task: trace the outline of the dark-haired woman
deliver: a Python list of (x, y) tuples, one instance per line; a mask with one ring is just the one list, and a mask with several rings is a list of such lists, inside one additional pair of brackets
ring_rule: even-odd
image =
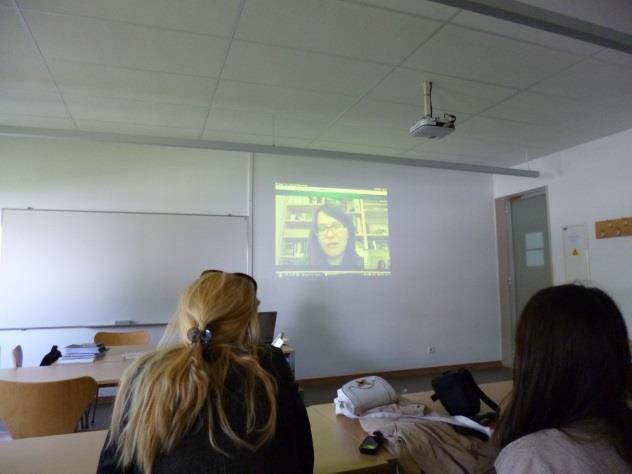
[(310, 236), (310, 264), (320, 267), (338, 267), (342, 269), (348, 269), (359, 270), (363, 269), (362, 259), (357, 254), (355, 250), (355, 240), (356, 231), (350, 216), (338, 207), (328, 203), (318, 208), (314, 214)]
[(538, 473), (607, 474), (632, 473), (632, 411), (628, 401), (631, 395), (630, 350), (625, 322), (614, 301), (601, 290), (575, 285), (563, 285), (542, 290), (532, 297), (524, 309), (517, 328), (513, 394), (508, 408), (500, 420), (495, 438), (503, 449), (494, 464), (498, 474)]
[(308, 473), (313, 472), (313, 450), (309, 422), (288, 364), (280, 350), (260, 345), (257, 312), (256, 282), (247, 275), (206, 270), (183, 294), (178, 311), (169, 326), (167, 335), (173, 332), (179, 342), (172, 346), (160, 348), (136, 360), (123, 376), (113, 411), (111, 428), (99, 462), (97, 473), (146, 474), (247, 473), (251, 474)]

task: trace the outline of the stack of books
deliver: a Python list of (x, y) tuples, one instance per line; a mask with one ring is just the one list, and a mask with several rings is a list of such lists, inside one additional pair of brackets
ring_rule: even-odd
[(84, 363), (94, 362), (96, 359), (105, 355), (107, 349), (103, 344), (89, 343), (83, 343), (81, 344), (72, 344), (65, 347), (63, 356), (58, 360), (58, 364)]

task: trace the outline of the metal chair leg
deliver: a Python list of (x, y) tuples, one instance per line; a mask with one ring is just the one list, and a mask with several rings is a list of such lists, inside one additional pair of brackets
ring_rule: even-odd
[(96, 412), (99, 399), (99, 391), (97, 387), (97, 393), (96, 393), (93, 405), (94, 405), (91, 423), (92, 425), (94, 427)]

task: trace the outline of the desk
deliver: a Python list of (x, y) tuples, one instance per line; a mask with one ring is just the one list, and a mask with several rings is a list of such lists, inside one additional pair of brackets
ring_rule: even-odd
[[(0, 443), (0, 472), (10, 472), (14, 474), (31, 474), (37, 472), (52, 474), (82, 474), (95, 471), (100, 451), (106, 436), (106, 431), (93, 431), (73, 434), (23, 439)], [(358, 446), (366, 435), (362, 430), (358, 421), (335, 416), (333, 403), (309, 406), (308, 410), (314, 444), (315, 458), (314, 474), (349, 473), (358, 474), (362, 473), (383, 474), (394, 472), (396, 459), (384, 450), (375, 456), (363, 455), (358, 452)], [(481, 385), (482, 389), (494, 400), (503, 405), (506, 401), (513, 385), (510, 381), (505, 381)], [(440, 404), (430, 401), (431, 391), (408, 394), (408, 398), (425, 404), (435, 411), (444, 412)]]
[[(342, 416), (336, 416), (333, 403), (329, 403), (310, 406), (307, 411), (310, 415), (310, 420), (315, 419), (315, 415), (319, 415), (334, 424), (333, 432), (338, 436), (345, 439), (346, 443), (354, 445), (357, 453), (357, 447), (363, 441), (367, 434), (361, 427), (359, 421)], [(490, 383), (480, 385), (481, 389), (494, 401), (499, 404), (504, 409), (509, 400), (513, 384), (512, 381), (502, 381)], [(431, 398), (433, 391), (426, 391), (407, 394), (405, 396), (409, 399), (423, 404), (431, 410), (443, 414), (447, 414), (440, 402), (434, 402)], [(381, 450), (379, 460), (382, 466), (391, 466), (396, 463), (396, 459), (385, 450)], [(359, 472), (390, 472), (392, 471), (361, 471)], [(363, 460), (368, 456), (356, 455)], [(326, 466), (326, 460), (321, 459), (320, 462)], [(482, 404), (482, 410), (485, 411), (486, 405)], [(323, 472), (338, 472), (336, 471), (320, 471)], [(319, 451), (317, 458), (321, 455)]]
[[(359, 442), (363, 440), (367, 433), (362, 430), (358, 421), (341, 416), (336, 416), (333, 403), (325, 403), (327, 404), (312, 405), (309, 409), (334, 422), (352, 436)], [(490, 383), (480, 385), (481, 389), (494, 401), (504, 408), (509, 399), (513, 384), (512, 381), (503, 381)], [(406, 398), (423, 404), (431, 410), (443, 414), (447, 414), (441, 403), (432, 401), (431, 397), (434, 391), (425, 391), (415, 393), (405, 394)], [(481, 402), (483, 413), (486, 409), (486, 405)], [(488, 407), (486, 411), (491, 411)]]
[[(0, 443), (0, 473), (23, 474), (43, 473), (50, 474), (82, 474), (95, 472), (101, 448), (108, 431), (102, 430), (61, 435), (14, 440)], [(385, 474), (394, 472), (394, 460), (386, 452), (373, 456), (361, 455), (358, 451), (358, 443), (329, 419), (312, 410), (308, 410), (311, 425), (316, 457), (314, 474), (344, 473), (362, 473)]]
[[(314, 446), (315, 460), (314, 473), (318, 474), (333, 473), (360, 473), (389, 474), (395, 472), (396, 459), (383, 449), (376, 455), (364, 455), (359, 452), (358, 447), (366, 434), (360, 437), (351, 435), (346, 426), (337, 422), (337, 420), (324, 415), (312, 406), (307, 409), (310, 422)], [(346, 419), (348, 421), (355, 422), (361, 432), (358, 421)], [(0, 460), (2, 455), (0, 451)]]
[[(104, 357), (91, 363), (61, 364), (53, 364), (52, 366), (36, 367), (8, 368), (0, 369), (0, 380), (23, 382), (48, 382), (86, 376), (94, 378), (98, 385), (103, 387), (112, 386), (117, 386), (124, 371), (133, 362), (123, 358), (124, 353), (144, 352), (152, 349), (156, 346), (144, 345), (146, 346), (114, 346), (110, 348)], [(289, 359), (291, 366), (294, 362), (295, 349), (285, 346), (281, 349)]]
[(118, 346), (110, 348), (104, 357), (91, 363), (61, 364), (53, 364), (53, 366), (12, 368), (0, 369), (0, 379), (21, 382), (48, 382), (86, 376), (91, 377), (101, 386), (117, 386), (125, 369), (131, 364), (132, 360), (124, 360), (123, 355), (130, 352), (141, 352), (150, 350), (153, 346)]

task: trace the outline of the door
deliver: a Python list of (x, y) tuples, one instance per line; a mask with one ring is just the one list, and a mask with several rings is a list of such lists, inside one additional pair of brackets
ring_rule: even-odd
[(502, 359), (504, 366), (511, 366), (513, 362), (515, 332), (519, 316), (530, 297), (539, 290), (552, 285), (552, 276), (550, 256), (546, 188), (541, 188), (520, 195), (504, 197), (496, 199), (496, 213), (498, 248)]
[[(530, 298), (539, 290), (552, 285), (552, 277), (550, 257), (548, 222), (546, 196), (543, 192), (538, 194), (520, 196), (510, 200), (511, 210), (511, 225), (513, 256), (514, 304), (514, 314), (519, 316)], [(514, 324), (514, 333), (516, 325)]]

